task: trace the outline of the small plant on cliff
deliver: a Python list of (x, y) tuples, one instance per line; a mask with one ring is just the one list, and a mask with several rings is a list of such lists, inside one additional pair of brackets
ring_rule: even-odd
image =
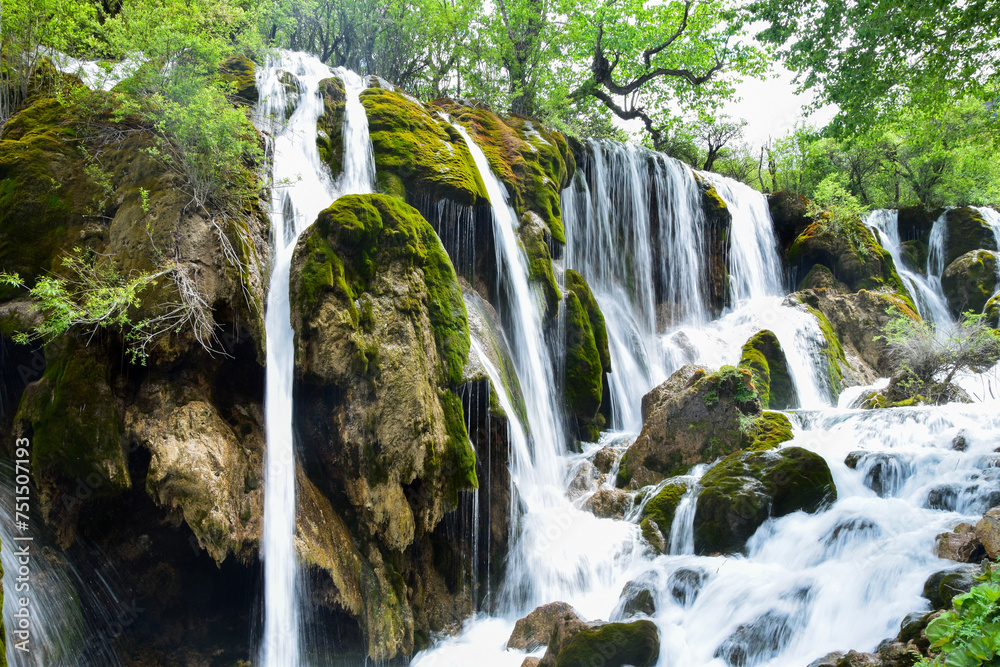
[(941, 651), (937, 657), (924, 659), (916, 667), (979, 667), (983, 665), (996, 665), (1000, 659), (1000, 572), (995, 568), (983, 575), (984, 582), (974, 587), (967, 593), (954, 597), (953, 608), (930, 622), (926, 630), (927, 637), (932, 642), (931, 651)]
[(889, 351), (899, 367), (892, 383), (902, 386), (912, 395), (920, 394), (933, 399), (946, 390), (958, 372), (970, 371), (979, 373), (987, 371), (1000, 360), (1000, 334), (988, 326), (983, 315), (966, 312), (959, 323), (950, 331), (940, 331), (924, 321), (911, 318), (893, 307), (887, 311), (892, 317), (881, 338), (887, 342)]
[(835, 175), (823, 180), (816, 188), (814, 199), (807, 207), (807, 214), (815, 219), (824, 232), (847, 241), (863, 257), (868, 251), (858, 230), (858, 221), (865, 210), (858, 200), (842, 184)]
[[(117, 329), (124, 337), (131, 362), (145, 364), (149, 344), (162, 335), (189, 327), (203, 347), (211, 352), (214, 329), (210, 315), (211, 309), (183, 271), (172, 265), (166, 265), (156, 273), (136, 272), (124, 276), (109, 258), (74, 247), (74, 253), (63, 258), (64, 276), (41, 276), (31, 288), (16, 274), (0, 272), (0, 284), (26, 290), (41, 317), (31, 329), (14, 335), (14, 341), (24, 345), (36, 341), (47, 342), (73, 329), (83, 332), (89, 339), (101, 329)], [(180, 301), (161, 305), (157, 315), (133, 322), (133, 315), (141, 305), (140, 293), (162, 280), (173, 280)]]

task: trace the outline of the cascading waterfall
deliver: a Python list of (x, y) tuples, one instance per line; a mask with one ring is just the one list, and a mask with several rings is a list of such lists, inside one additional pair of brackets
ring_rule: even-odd
[[(922, 275), (909, 269), (902, 258), (900, 237), (898, 227), (898, 209), (881, 209), (871, 212), (864, 220), (865, 224), (876, 233), (878, 239), (882, 246), (891, 256), (898, 272), (905, 284), (910, 295), (913, 299), (921, 317), (944, 330), (950, 328), (954, 323), (946, 302), (940, 283), (940, 273), (937, 274), (937, 282), (933, 284)], [(935, 254), (935, 261), (943, 264), (943, 249), (940, 244), (943, 240), (944, 225), (941, 223), (937, 239), (939, 241)]]
[[(264, 522), (261, 551), (264, 564), (264, 630), (259, 659), (263, 667), (296, 667), (300, 661), (298, 570), (295, 548), (295, 459), (292, 426), (292, 395), (294, 371), (294, 335), (290, 321), (289, 286), (290, 266), (297, 238), (339, 195), (371, 193), (374, 180), (374, 166), (365, 112), (358, 95), (366, 85), (358, 75), (340, 68), (335, 72), (312, 56), (285, 51), (257, 74), (261, 100), (256, 119), (259, 127), (271, 130), (273, 140), (271, 217), (275, 250), (265, 320), (267, 347), (265, 411), (267, 432), (264, 490)], [(344, 172), (334, 181), (318, 155), (315, 142), (316, 124), (324, 109), (319, 92), (319, 82), (336, 74), (344, 81), (346, 96), (344, 127)], [(290, 98), (281, 77), (282, 71), (293, 76), (298, 86), (298, 102), (291, 116), (284, 121)]]

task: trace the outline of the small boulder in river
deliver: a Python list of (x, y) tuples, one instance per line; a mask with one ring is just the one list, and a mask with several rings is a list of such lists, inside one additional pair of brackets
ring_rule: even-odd
[(951, 531), (937, 535), (934, 552), (938, 557), (964, 563), (979, 563), (986, 554), (985, 550), (976, 533), (974, 525), (962, 522)]
[(798, 407), (798, 399), (794, 384), (789, 371), (786, 356), (775, 334), (768, 330), (760, 330), (743, 345), (739, 367), (750, 369), (754, 383), (763, 408), (768, 409), (785, 409)]
[(631, 494), (617, 489), (600, 489), (584, 503), (584, 507), (599, 518), (623, 519), (626, 512), (631, 508), (632, 500)]
[(985, 550), (990, 559), (997, 559), (1000, 555), (1000, 507), (994, 507), (986, 512), (982, 519), (978, 522), (975, 528), (975, 533)]
[(629, 581), (624, 587), (620, 596), (618, 604), (611, 617), (615, 621), (626, 619), (642, 614), (652, 617), (656, 612), (655, 593), (649, 584), (633, 581)]
[(525, 617), (517, 621), (514, 629), (507, 643), (507, 648), (528, 651), (533, 651), (542, 646), (549, 644), (553, 633), (557, 626), (565, 631), (566, 627), (575, 627), (581, 629), (587, 626), (577, 615), (572, 606), (564, 602), (553, 602), (540, 606)]
[(931, 575), (925, 583), (923, 591), (923, 597), (927, 598), (934, 609), (942, 609), (949, 608), (954, 597), (968, 592), (978, 583), (977, 579), (982, 573), (982, 569), (979, 565), (967, 564), (940, 571)]
[(637, 620), (627, 623), (610, 623), (589, 627), (574, 634), (556, 650), (556, 643), (551, 643), (545, 655), (539, 663), (539, 667), (651, 667), (659, 658), (660, 644), (656, 624), (647, 620)]
[(618, 457), (618, 451), (609, 446), (606, 446), (595, 453), (592, 463), (594, 467), (603, 474), (608, 474), (613, 467)]

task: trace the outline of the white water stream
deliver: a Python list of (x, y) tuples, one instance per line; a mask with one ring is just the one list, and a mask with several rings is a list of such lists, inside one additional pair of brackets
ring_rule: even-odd
[[(414, 667), (474, 665), (519, 667), (526, 654), (504, 649), (515, 620), (543, 602), (567, 601), (586, 619), (615, 619), (621, 607), (619, 596), (628, 581), (652, 586), (661, 641), (660, 665), (702, 667), (803, 665), (833, 650), (873, 650), (882, 639), (895, 635), (905, 614), (928, 607), (920, 592), (928, 575), (949, 565), (932, 554), (934, 536), (1000, 502), (1000, 454), (1000, 416), (988, 405), (862, 411), (833, 407), (822, 371), (824, 339), (814, 318), (805, 310), (784, 304), (780, 265), (763, 195), (707, 174), (734, 215), (729, 261), (731, 304), (717, 321), (709, 321), (701, 262), (705, 242), (695, 180), (663, 158), (637, 148), (590, 141), (591, 161), (562, 199), (567, 241), (565, 265), (584, 274), (605, 313), (614, 370), (609, 378), (615, 429), (577, 455), (546, 449), (543, 477), (528, 469), (538, 463), (540, 442), (532, 437), (533, 459), (515, 454), (514, 483), (525, 503), (507, 574), (507, 588), (518, 591), (498, 616), (471, 618), (458, 636), (440, 638), (434, 647), (415, 656)], [(684, 496), (670, 531), (669, 555), (653, 556), (638, 533), (636, 507), (624, 521), (597, 518), (566, 499), (571, 476), (604, 444), (623, 452), (641, 426), (640, 397), (682, 363), (702, 363), (711, 367), (738, 362), (740, 345), (762, 327), (774, 331), (783, 346), (804, 411), (792, 412), (796, 445), (815, 451), (828, 460), (840, 497), (829, 509), (815, 514), (798, 513), (766, 522), (749, 542), (746, 555), (715, 557), (694, 556), (693, 524), (697, 485)], [(663, 257), (686, 268), (678, 283), (658, 263), (649, 240), (662, 245)], [(529, 284), (507, 290), (529, 295), (527, 313), (535, 322), (541, 307)], [(658, 318), (654, 304), (668, 294), (682, 302), (665, 318)], [(505, 240), (498, 257), (509, 266), (520, 251)], [(855, 470), (847, 467), (844, 458), (854, 450), (865, 450)], [(513, 217), (499, 210), (496, 221), (515, 229)], [(959, 433), (967, 440), (965, 452), (951, 448)], [(493, 179), (483, 160), (476, 159), (486, 183)], [(592, 482), (592, 492), (615, 476)], [(704, 467), (692, 471), (689, 483), (697, 480)], [(511, 338), (515, 356), (522, 343)], [(679, 287), (693, 275), (696, 285)]]
[[(365, 112), (358, 95), (366, 85), (360, 76), (340, 68), (335, 72), (315, 58), (299, 53), (282, 52), (279, 57), (257, 73), (262, 102), (257, 113), (257, 125), (272, 132), (273, 150), (271, 218), (275, 251), (265, 318), (267, 349), (265, 406), (267, 434), (264, 488), (264, 522), (261, 553), (264, 564), (264, 630), (259, 660), (262, 667), (297, 667), (300, 663), (299, 594), (298, 566), (295, 548), (295, 458), (292, 424), (292, 393), (294, 373), (294, 334), (290, 323), (289, 282), (290, 266), (297, 239), (338, 196), (372, 192), (374, 168)], [(345, 82), (346, 106), (344, 125), (344, 171), (335, 181), (319, 157), (315, 141), (317, 120), (325, 109), (319, 91), (319, 82), (336, 74)], [(290, 91), (298, 98), (293, 114), (285, 121)], [(282, 72), (290, 74), (298, 90), (292, 91), (282, 82)]]

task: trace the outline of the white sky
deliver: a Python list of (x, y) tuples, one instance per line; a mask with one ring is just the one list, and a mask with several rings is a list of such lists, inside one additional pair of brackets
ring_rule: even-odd
[(778, 138), (788, 133), (796, 123), (804, 119), (815, 127), (822, 127), (832, 119), (837, 110), (835, 105), (827, 105), (805, 117), (801, 106), (813, 100), (811, 92), (803, 95), (796, 94), (796, 85), (793, 81), (793, 74), (776, 64), (777, 77), (764, 80), (748, 80), (736, 85), (737, 95), (741, 100), (726, 107), (725, 112), (736, 119), (744, 118), (749, 122), (744, 131), (744, 141), (759, 146), (769, 138)]

